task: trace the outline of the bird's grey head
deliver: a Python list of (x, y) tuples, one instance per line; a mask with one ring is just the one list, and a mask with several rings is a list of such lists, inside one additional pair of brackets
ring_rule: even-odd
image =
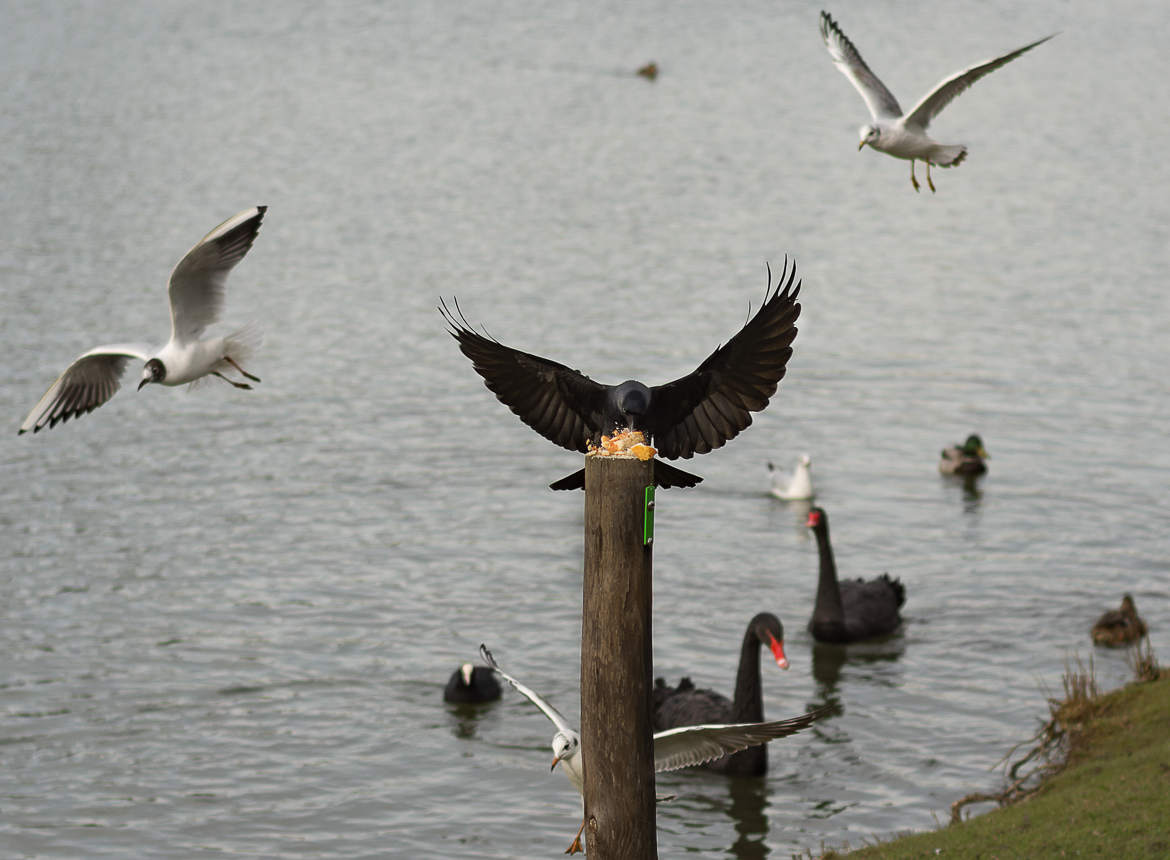
[(141, 390), (146, 385), (150, 383), (161, 383), (166, 377), (166, 369), (160, 359), (156, 358), (151, 358), (145, 365), (140, 383), (137, 390)]
[(651, 396), (650, 391), (644, 384), (633, 380), (628, 380), (615, 388), (613, 392), (613, 398), (618, 411), (626, 422), (626, 427), (637, 430), (641, 424), (640, 420), (649, 410)]
[(569, 760), (576, 756), (580, 748), (580, 738), (576, 732), (562, 732), (558, 731), (554, 736), (551, 744), (554, 755), (551, 769), (555, 768), (558, 763)]
[(880, 141), (881, 135), (881, 131), (879, 127), (875, 125), (866, 125), (859, 128), (859, 151), (866, 145), (874, 146)]

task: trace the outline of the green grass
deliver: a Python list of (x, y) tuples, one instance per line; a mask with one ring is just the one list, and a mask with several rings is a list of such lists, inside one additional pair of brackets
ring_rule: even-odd
[(1066, 696), (1072, 691), (1074, 698), (1052, 703), (1054, 725), (1064, 729), (1068, 764), (1023, 801), (932, 832), (911, 835), (849, 853), (827, 852), (825, 859), (953, 857), (1006, 860), (1057, 857), (1130, 858), (1170, 857), (1170, 671), (1163, 671), (1157, 680), (1133, 684), (1104, 696), (1076, 697), (1088, 686), (1073, 673), (1065, 679)]

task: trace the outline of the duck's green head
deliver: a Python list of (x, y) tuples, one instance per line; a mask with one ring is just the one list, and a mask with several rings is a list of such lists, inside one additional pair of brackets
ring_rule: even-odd
[(984, 459), (990, 459), (990, 456), (984, 447), (981, 438), (976, 434), (969, 435), (961, 449), (964, 455), (973, 456), (977, 456)]

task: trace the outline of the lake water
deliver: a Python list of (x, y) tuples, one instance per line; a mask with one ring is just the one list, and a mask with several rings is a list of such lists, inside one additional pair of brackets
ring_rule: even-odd
[[(486, 641), (508, 670), (577, 715), (583, 496), (544, 488), (581, 462), (534, 435), (492, 397), (448, 336), (434, 306), (447, 295), (503, 342), (561, 360), (609, 383), (636, 376), (654, 385), (685, 374), (737, 329), (764, 295), (765, 261), (798, 260), (804, 307), (789, 373), (768, 410), (726, 448), (681, 465), (706, 477), (699, 489), (660, 493), (655, 547), (654, 670), (730, 693), (743, 626), (761, 608), (784, 619), (791, 670), (764, 675), (765, 712), (777, 719), (835, 699), (840, 715), (773, 747), (768, 777), (739, 783), (699, 771), (663, 775), (658, 786), (680, 797), (657, 811), (660, 856), (774, 857), (935, 825), (959, 796), (999, 785), (994, 763), (1037, 728), (1068, 660), (1091, 658), (1106, 687), (1126, 679), (1125, 655), (1092, 650), (1089, 624), (1129, 590), (1150, 626), (1155, 653), (1170, 660), (1167, 232), (1170, 124), (1159, 84), (1170, 77), (1162, 3), (846, 3), (830, 11), (906, 107), (946, 73), (1058, 30), (1060, 36), (977, 84), (934, 123), (937, 138), (971, 147), (962, 167), (932, 172), (939, 193), (913, 193), (904, 163), (855, 146), (865, 106), (826, 56), (813, 4), (607, 3), (37, 3), (0, 1), (2, 279), (0, 411), (10, 427), (0, 446), (0, 853), (16, 857), (557, 857), (579, 822), (579, 797), (549, 765), (550, 724), (516, 694), (470, 717), (440, 702), (447, 675)], [(264, 324), (257, 391), (125, 389), (96, 413), (32, 437), (14, 431), (56, 374), (91, 345), (166, 336), (165, 278), (180, 255), (215, 223), (257, 202), (271, 206), (259, 240), (229, 281), (228, 320)], [(767, 460), (790, 465), (809, 451), (842, 576), (897, 574), (907, 586), (904, 632), (884, 643), (816, 653), (806, 631), (818, 567), (801, 508), (768, 497)], [(939, 478), (938, 450), (977, 430), (994, 457), (975, 495)], [(662, 72), (652, 84), (632, 71), (653, 58)]]

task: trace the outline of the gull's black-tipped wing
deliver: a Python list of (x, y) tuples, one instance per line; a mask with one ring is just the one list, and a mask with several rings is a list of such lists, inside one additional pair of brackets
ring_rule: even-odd
[(702, 764), (739, 751), (799, 732), (832, 712), (832, 706), (824, 706), (801, 716), (784, 720), (758, 723), (684, 726), (657, 733), (653, 736), (655, 772), (669, 771)]
[(801, 283), (794, 283), (797, 267), (786, 259), (784, 270), (773, 288), (769, 269), (769, 294), (759, 310), (735, 336), (714, 351), (694, 372), (672, 382), (652, 388), (652, 408), (648, 423), (659, 456), (671, 459), (706, 453), (723, 445), (752, 423), (751, 412), (764, 409), (785, 373), (797, 329), (795, 325), (801, 307), (797, 300)]
[(587, 439), (602, 431), (606, 387), (562, 364), (506, 346), (473, 330), (455, 302), (456, 315), (441, 301), (440, 310), (461, 350), (472, 362), (475, 370), (483, 377), (486, 387), (527, 425), (554, 443), (569, 450), (587, 452)]

